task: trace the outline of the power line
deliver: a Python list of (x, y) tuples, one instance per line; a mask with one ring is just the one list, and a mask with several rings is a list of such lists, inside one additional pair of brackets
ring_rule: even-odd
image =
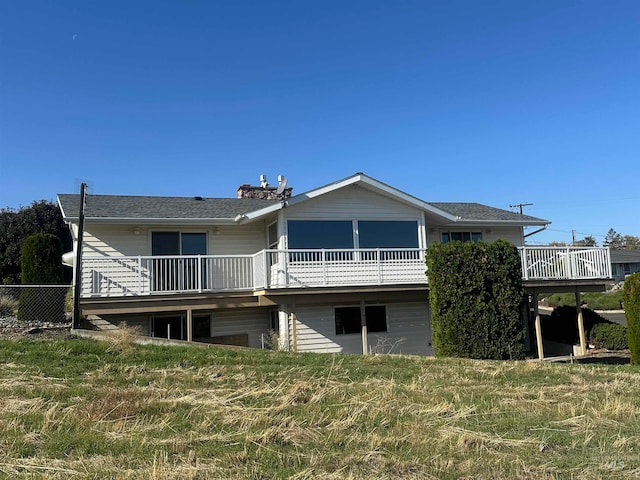
[(509, 205), (510, 208), (519, 208), (519, 211), (520, 215), (523, 215), (523, 207), (527, 206), (531, 206), (535, 204), (532, 203), (521, 203), (517, 204)]

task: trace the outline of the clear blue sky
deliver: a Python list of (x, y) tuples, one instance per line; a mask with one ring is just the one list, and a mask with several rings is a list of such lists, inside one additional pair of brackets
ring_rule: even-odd
[(3, 1), (0, 16), (0, 207), (16, 207), (78, 190), (80, 180), (88, 182), (94, 194), (234, 196), (239, 183), (256, 183), (261, 172), (273, 182), (283, 173), (298, 193), (361, 171), (428, 201), (475, 201), (503, 208), (515, 203), (533, 203), (524, 213), (552, 220), (549, 231), (531, 238), (536, 241), (570, 240), (573, 228), (578, 238), (591, 234), (601, 242), (610, 226), (623, 234), (640, 235), (640, 1), (491, 0), (287, 1), (19, 1)]

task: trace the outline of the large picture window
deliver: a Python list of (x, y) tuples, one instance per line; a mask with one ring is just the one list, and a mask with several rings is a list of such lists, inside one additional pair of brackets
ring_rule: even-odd
[(413, 221), (358, 221), (359, 245), (360, 248), (418, 248), (418, 235), (417, 222)]
[(350, 249), (354, 248), (353, 237), (353, 229), (351, 221), (288, 221), (288, 246), (292, 249)]
[[(288, 221), (288, 244), (290, 249), (334, 249), (349, 250), (354, 248), (352, 221)], [(352, 252), (326, 252), (323, 259), (321, 252), (294, 252), (289, 254), (290, 261), (319, 261), (323, 260), (336, 261), (352, 260)]]
[[(336, 333), (338, 335), (360, 333), (362, 326), (361, 310), (359, 306), (348, 306), (346, 307), (336, 307), (334, 312)], [(372, 333), (381, 332), (387, 332), (386, 306), (382, 305), (370, 305), (365, 307), (365, 311), (367, 327), (367, 331)]]

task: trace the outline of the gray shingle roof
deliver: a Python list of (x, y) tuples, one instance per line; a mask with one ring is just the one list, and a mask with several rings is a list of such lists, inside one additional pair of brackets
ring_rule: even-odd
[[(192, 197), (121, 196), (117, 195), (87, 195), (85, 214), (87, 218), (152, 219), (231, 219), (237, 216), (263, 208), (279, 202), (278, 200), (224, 198), (204, 198), (198, 200)], [(79, 207), (79, 194), (59, 194), (58, 198), (66, 218), (77, 218)]]
[(612, 263), (640, 263), (640, 249), (631, 249), (615, 250), (610, 250), (611, 259)]
[(427, 202), (431, 205), (450, 214), (458, 217), (462, 220), (481, 221), (504, 221), (527, 222), (527, 221), (539, 223), (540, 222), (546, 222), (546, 220), (531, 216), (525, 215), (477, 203), (449, 202)]
[[(96, 219), (174, 219), (211, 220), (232, 219), (239, 215), (247, 214), (278, 203), (280, 200), (269, 200), (245, 198), (203, 198), (199, 201), (194, 197), (123, 196), (117, 195), (86, 195), (86, 217)], [(461, 221), (502, 221), (522, 223), (548, 223), (546, 220), (476, 203), (438, 202), (427, 202), (432, 206), (454, 216), (459, 217)], [(58, 198), (65, 216), (70, 219), (76, 219), (79, 207), (79, 194), (59, 194)]]

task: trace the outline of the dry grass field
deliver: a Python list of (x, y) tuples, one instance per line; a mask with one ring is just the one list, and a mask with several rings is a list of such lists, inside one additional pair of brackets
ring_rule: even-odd
[(183, 347), (133, 346), (125, 337), (110, 343), (71, 339), (0, 340), (0, 478), (234, 479), (338, 479), (603, 479), (640, 477), (640, 368), (632, 366), (545, 364), (534, 362), (490, 362), (412, 357), (316, 355)]

